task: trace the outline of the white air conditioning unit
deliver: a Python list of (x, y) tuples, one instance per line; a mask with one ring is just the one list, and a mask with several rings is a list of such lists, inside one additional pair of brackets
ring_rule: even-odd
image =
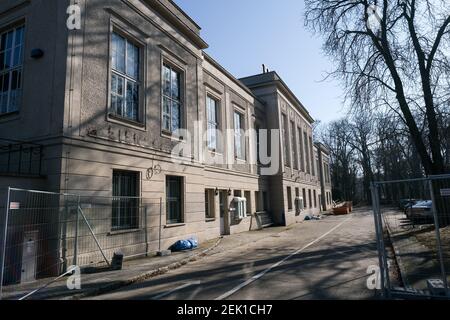
[(302, 197), (296, 197), (295, 202), (295, 204), (296, 212), (299, 213), (303, 210), (304, 210), (304, 201)]
[(233, 201), (234, 201), (235, 213), (235, 217), (237, 220), (241, 220), (247, 217), (247, 213), (246, 210), (247, 206), (246, 205), (247, 199), (245, 198), (239, 197), (235, 197)]

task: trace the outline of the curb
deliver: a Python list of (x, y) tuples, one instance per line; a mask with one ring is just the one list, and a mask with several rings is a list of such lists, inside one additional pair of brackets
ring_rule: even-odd
[(96, 296), (110, 292), (121, 288), (127, 286), (150, 279), (157, 276), (162, 275), (168, 272), (179, 268), (191, 262), (197, 261), (204, 257), (211, 251), (217, 247), (221, 242), (222, 238), (219, 238), (214, 245), (206, 249), (199, 253), (186, 258), (177, 262), (175, 262), (166, 266), (151, 270), (140, 275), (131, 278), (127, 280), (123, 280), (112, 284), (108, 284), (97, 288), (88, 290), (85, 292), (71, 296), (71, 297), (64, 298), (61, 300), (79, 300), (83, 298)]
[(393, 234), (391, 229), (389, 223), (385, 221), (384, 216), (383, 219), (385, 223), (389, 240), (390, 243), (394, 252), (394, 258), (395, 262), (397, 265), (400, 272), (400, 280), (404, 287), (409, 287), (409, 282), (407, 278), (407, 273), (405, 269), (404, 265), (402, 261), (400, 251), (397, 245), (393, 239)]

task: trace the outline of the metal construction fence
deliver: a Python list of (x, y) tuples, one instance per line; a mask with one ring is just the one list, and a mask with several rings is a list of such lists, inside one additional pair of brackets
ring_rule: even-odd
[(372, 187), (372, 198), (379, 256), (380, 272), (380, 287), (386, 298), (407, 297), (449, 298), (450, 264), (450, 175), (442, 175), (416, 179), (381, 182), (373, 182)]
[[(109, 265), (114, 254), (119, 252), (126, 258), (149, 255), (149, 243), (159, 241), (161, 226), (162, 198), (108, 197), (84, 196), (17, 189), (9, 188), (6, 204), (2, 204), (0, 216), (0, 293), (20, 291), (24, 284), (35, 283), (28, 288), (34, 289), (41, 284), (40, 279), (44, 279), (44, 283), (65, 273), (70, 266), (89, 267), (101, 267)], [(151, 232), (153, 239), (148, 239)]]

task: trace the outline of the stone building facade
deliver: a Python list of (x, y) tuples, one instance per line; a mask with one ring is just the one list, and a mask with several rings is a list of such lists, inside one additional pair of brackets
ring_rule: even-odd
[[(256, 229), (267, 224), (287, 225), (301, 221), (307, 215), (330, 209), (332, 196), (329, 175), (329, 153), (325, 146), (314, 143), (312, 128), (314, 121), (306, 109), (276, 72), (267, 72), (238, 80), (203, 51), (209, 46), (201, 37), (199, 26), (170, 0), (3, 0), (0, 4), (0, 35), (1, 39), (0, 90), (0, 185), (3, 204), (6, 187), (12, 187), (81, 195), (87, 197), (135, 197), (145, 199), (162, 199), (162, 247), (167, 248), (177, 240), (195, 235), (201, 242), (224, 235)], [(269, 150), (280, 157), (281, 164), (273, 175), (263, 175), (258, 161), (259, 135), (248, 135), (241, 132), (250, 129), (278, 130), (279, 148)], [(118, 217), (113, 214), (106, 228), (112, 231), (109, 236), (113, 238), (116, 231), (139, 234), (140, 225), (120, 216), (127, 213), (119, 211)], [(159, 210), (149, 210), (147, 220), (149, 226), (147, 244), (151, 251), (158, 250)], [(197, 132), (228, 131), (232, 134), (209, 134), (201, 147), (187, 143), (188, 137), (178, 134), (180, 128), (193, 136)], [(67, 8), (75, 3), (81, 10), (81, 29), (69, 30), (67, 26)], [(24, 170), (24, 159), (17, 159), (22, 146), (33, 149), (36, 159), (27, 164), (29, 170)], [(189, 152), (180, 156), (180, 162), (174, 161), (173, 148), (185, 142)], [(236, 217), (236, 198), (245, 199), (246, 217)], [(204, 161), (205, 154), (221, 160), (211, 164)]]

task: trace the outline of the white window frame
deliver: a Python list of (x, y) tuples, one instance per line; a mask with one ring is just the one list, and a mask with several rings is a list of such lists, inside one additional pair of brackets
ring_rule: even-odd
[[(239, 160), (245, 161), (246, 159), (246, 155), (245, 130), (245, 114), (237, 109), (234, 109), (233, 113), (234, 131), (234, 144), (235, 158)], [(238, 154), (237, 141), (239, 140), (240, 142), (241, 152), (240, 152), (242, 157)], [(236, 115), (240, 116), (239, 117), (239, 128), (237, 128), (236, 119)]]
[[(112, 117), (127, 121), (138, 123), (143, 123), (143, 114), (142, 110), (143, 100), (142, 93), (143, 73), (143, 45), (132, 37), (126, 34), (116, 27), (114, 25), (111, 30), (110, 39), (110, 57), (109, 80), (109, 103), (108, 114)], [(112, 50), (113, 46), (113, 38), (114, 34), (124, 39), (125, 41), (125, 58), (124, 72), (114, 69), (112, 64), (113, 54)], [(127, 96), (127, 83), (132, 83), (137, 86), (138, 97), (136, 115), (136, 119), (128, 117), (125, 113)], [(127, 54), (128, 52), (127, 47), (128, 43), (134, 46), (138, 49), (137, 59), (138, 57), (137, 73), (138, 71), (137, 80), (127, 74), (127, 67), (128, 59)], [(122, 96), (117, 95), (112, 89), (112, 80), (113, 76), (123, 79), (123, 89)], [(121, 97), (123, 99), (121, 107), (122, 111), (120, 115), (117, 110), (113, 110), (112, 101), (113, 96)]]
[[(220, 128), (220, 100), (208, 93), (206, 97), (206, 107), (207, 129), (207, 145), (209, 150), (215, 152), (219, 151), (220, 147), (219, 140), (218, 141), (219, 136), (218, 132)], [(214, 101), (215, 105), (214, 111), (215, 113), (215, 121), (212, 121), (209, 116), (210, 114), (209, 109), (210, 105), (210, 101)], [(212, 141), (209, 139), (211, 138), (210, 133), (210, 126), (215, 132), (215, 145), (212, 145)]]
[(291, 135), (291, 155), (293, 164), (292, 166), (294, 170), (298, 170), (298, 158), (296, 132), (296, 128), (295, 121), (293, 120), (290, 121)]
[[(172, 103), (175, 102), (180, 105), (179, 116), (179, 129), (185, 128), (184, 114), (185, 114), (184, 98), (185, 90), (184, 80), (185, 76), (185, 71), (166, 59), (163, 59), (163, 62), (161, 66), (161, 131), (166, 134), (174, 135), (174, 131), (172, 127), (172, 123), (173, 107)], [(179, 96), (179, 100), (174, 99), (172, 96), (168, 96), (164, 94), (164, 73), (166, 66), (171, 71), (178, 73), (179, 77), (179, 88), (180, 92)], [(170, 102), (170, 109), (169, 113), (164, 112), (164, 103), (166, 97)], [(168, 115), (169, 117), (169, 128), (164, 128), (164, 117)], [(171, 84), (172, 88), (172, 81)]]
[(288, 135), (289, 130), (288, 130), (287, 126), (289, 126), (289, 120), (286, 114), (282, 113), (281, 120), (282, 118), (281, 123), (283, 138), (284, 143), (283, 144), (284, 164), (286, 167), (290, 167), (290, 150), (288, 149), (289, 141), (289, 133)]
[[(20, 109), (21, 101), (23, 90), (23, 72), (24, 60), (25, 38), (25, 31), (26, 31), (24, 23), (17, 23), (19, 24), (8, 27), (2, 32), (0, 34), (0, 40), (6, 34), (13, 33), (12, 38), (12, 45), (10, 53), (10, 57), (9, 62), (10, 68), (0, 71), (0, 80), (3, 76), (8, 75), (8, 89), (6, 92), (6, 110), (2, 113), (2, 103), (3, 105), (2, 97), (0, 97), (0, 115), (9, 114), (9, 113), (18, 112)], [(12, 93), (12, 81), (14, 72), (18, 72), (20, 76), (16, 85), (19, 89), (17, 94), (15, 98), (16, 100), (16, 105), (13, 110), (11, 105)], [(16, 44), (17, 30), (22, 29), (22, 41), (18, 47)], [(21, 49), (18, 65), (14, 66), (13, 67), (15, 54), (18, 48)]]

